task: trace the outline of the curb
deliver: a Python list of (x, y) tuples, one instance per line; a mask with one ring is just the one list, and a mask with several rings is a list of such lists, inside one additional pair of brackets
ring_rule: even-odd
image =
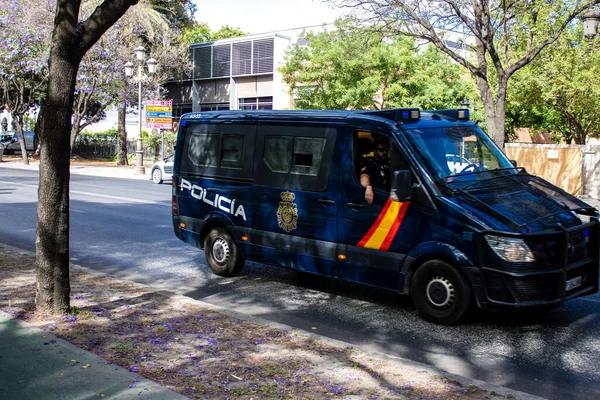
[[(526, 400), (544, 400), (545, 398), (475, 379), (465, 377), (447, 372), (432, 366), (407, 359), (383, 353), (366, 349), (362, 346), (331, 338), (283, 324), (239, 312), (181, 295), (165, 290), (155, 289), (148, 285), (125, 279), (116, 279), (105, 273), (93, 270), (78, 264), (70, 263), (70, 268), (78, 269), (95, 276), (107, 277), (128, 284), (151, 288), (154, 292), (173, 299), (195, 304), (203, 308), (229, 316), (236, 319), (241, 319), (261, 325), (283, 330), (294, 331), (313, 339), (335, 347), (346, 348), (350, 347), (361, 352), (361, 354), (373, 359), (385, 361), (391, 361), (399, 364), (404, 367), (416, 369), (435, 375), (439, 375), (458, 382), (465, 387), (474, 386), (507, 398)], [(8, 245), (1, 244), (7, 248), (18, 253), (35, 257), (35, 253)]]

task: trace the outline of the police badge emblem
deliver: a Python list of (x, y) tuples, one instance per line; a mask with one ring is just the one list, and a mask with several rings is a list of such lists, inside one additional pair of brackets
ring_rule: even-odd
[(298, 215), (297, 206), (293, 201), (295, 200), (295, 194), (288, 191), (282, 192), (280, 196), (283, 201), (279, 202), (279, 206), (277, 211), (278, 225), (288, 233), (293, 230), (297, 228)]

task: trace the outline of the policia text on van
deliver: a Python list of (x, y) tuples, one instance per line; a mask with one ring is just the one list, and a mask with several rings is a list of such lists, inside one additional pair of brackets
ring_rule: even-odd
[[(485, 134), (468, 119), (468, 110), (420, 111), (414, 108), (377, 111), (243, 111), (192, 113), (181, 117), (174, 167), (172, 211), (175, 234), (182, 240), (205, 251), (209, 267), (218, 275), (229, 276), (239, 273), (246, 258), (322, 275), (378, 286), (410, 295), (423, 318), (448, 325), (461, 319), (474, 304), (485, 309), (508, 307), (558, 306), (568, 299), (597, 292), (599, 265), (598, 213), (594, 208), (543, 180), (515, 167)], [(389, 149), (389, 155), (375, 157), (373, 145), (377, 143), (379, 153)], [(364, 182), (376, 182), (380, 187), (364, 188)], [(368, 177), (366, 170), (381, 177)]]

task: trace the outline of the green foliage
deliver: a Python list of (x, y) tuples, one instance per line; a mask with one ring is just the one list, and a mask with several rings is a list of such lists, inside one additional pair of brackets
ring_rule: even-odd
[(600, 107), (600, 86), (597, 81), (600, 71), (600, 40), (589, 42), (582, 41), (582, 31), (570, 26), (560, 39), (536, 60), (515, 75), (515, 84), (509, 90), (507, 110), (507, 122), (511, 129), (515, 127), (530, 127), (534, 133), (541, 132), (549, 132), (555, 141), (573, 142), (584, 145), (588, 137), (600, 138), (600, 117), (597, 111)]
[(248, 33), (242, 31), (240, 28), (232, 27), (225, 25), (216, 31), (211, 34), (211, 40), (217, 40), (242, 36), (246, 36)]
[(100, 141), (108, 139), (118, 139), (118, 130), (114, 128), (109, 128), (108, 130), (102, 131), (93, 132), (85, 130), (79, 133), (78, 137), (80, 141), (89, 142)]
[(402, 37), (389, 40), (373, 30), (355, 26), (351, 20), (338, 20), (335, 30), (316, 33), (306, 32), (301, 36), (306, 45), (295, 44), (287, 53), (285, 65), (280, 69), (284, 79), (295, 95), (295, 107), (303, 109), (376, 109), (395, 107), (418, 107), (426, 109), (457, 108), (464, 97), (475, 98), (474, 85), (464, 74), (459, 66), (434, 47), (418, 48), (413, 39)]
[[(161, 134), (147, 134), (142, 136), (142, 139), (144, 148), (152, 149), (154, 150), (155, 158), (159, 158), (160, 150), (162, 143), (162, 138)], [(170, 131), (164, 131), (165, 156), (174, 152), (174, 148), (177, 138), (177, 134)]]
[(223, 26), (218, 30), (213, 32), (207, 23), (203, 22), (199, 22), (188, 28), (184, 31), (183, 36), (185, 42), (189, 44), (206, 42), (235, 37), (244, 36), (248, 34), (239, 28), (231, 27), (227, 25)]

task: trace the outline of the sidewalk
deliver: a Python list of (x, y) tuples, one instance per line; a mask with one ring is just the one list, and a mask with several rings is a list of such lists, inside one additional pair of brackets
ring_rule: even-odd
[(187, 399), (182, 396), (134, 373), (104, 360), (65, 341), (26, 323), (0, 310), (0, 398), (5, 400), (40, 399), (46, 400), (103, 398), (108, 399)]
[[(119, 166), (115, 165), (111, 166), (96, 165), (84, 163), (80, 163), (73, 160), (71, 162), (70, 171), (72, 175), (82, 175), (97, 176), (144, 180), (151, 180), (150, 172), (150, 165), (145, 165), (145, 174), (141, 175), (135, 174), (135, 166)], [(0, 163), (0, 168), (24, 169), (25, 170), (39, 171), (39, 160), (30, 160), (29, 165), (24, 165), (22, 159), (14, 158), (8, 158), (5, 155)]]

